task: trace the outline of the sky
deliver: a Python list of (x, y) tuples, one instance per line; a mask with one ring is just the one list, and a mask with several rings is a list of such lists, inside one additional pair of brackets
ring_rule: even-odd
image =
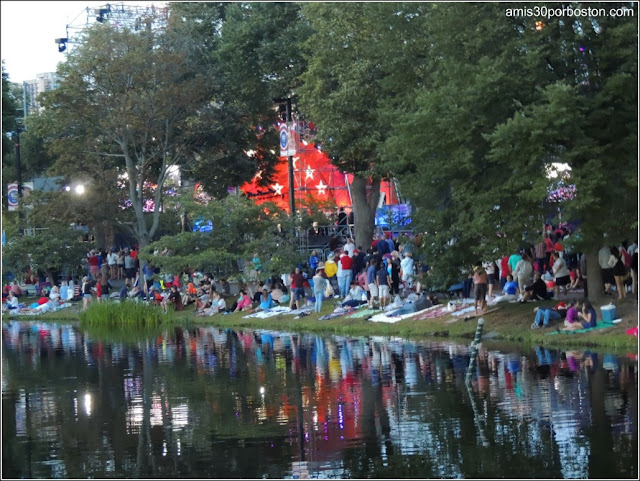
[[(0, 51), (10, 81), (20, 83), (26, 80), (35, 79), (38, 73), (54, 72), (58, 62), (65, 60), (65, 53), (59, 53), (55, 39), (67, 37), (66, 24), (78, 27), (84, 25), (87, 19), (86, 7), (90, 7), (92, 18), (94, 8), (110, 3), (115, 4), (143, 5), (153, 3), (141, 0), (133, 2), (129, 1), (112, 2), (105, 1), (0, 1)], [(72, 29), (68, 32), (70, 37), (78, 33), (79, 29)]]

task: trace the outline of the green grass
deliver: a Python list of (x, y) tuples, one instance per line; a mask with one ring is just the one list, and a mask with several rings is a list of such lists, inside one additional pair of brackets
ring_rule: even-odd
[[(246, 312), (206, 317), (195, 317), (193, 304), (186, 307), (184, 311), (163, 314), (159, 307), (133, 303), (118, 304), (114, 303), (93, 303), (85, 313), (79, 313), (85, 327), (101, 325), (101, 334), (106, 334), (109, 329), (116, 330), (139, 328), (151, 328), (168, 324), (177, 325), (194, 324), (236, 329), (244, 328), (359, 336), (393, 336), (418, 339), (449, 338), (467, 342), (474, 337), (477, 319), (466, 321), (460, 318), (454, 323), (445, 323), (454, 316), (444, 316), (438, 319), (416, 320), (407, 319), (393, 324), (371, 322), (363, 319), (350, 319), (343, 317), (322, 321), (318, 318), (333, 311), (336, 303), (330, 300), (324, 302), (322, 312), (297, 319), (290, 315), (281, 315), (264, 319), (250, 318), (245, 320)], [(485, 315), (484, 334), (495, 333), (494, 338), (484, 340), (486, 345), (503, 342), (565, 348), (598, 347), (617, 352), (636, 352), (638, 344), (636, 337), (625, 334), (625, 330), (638, 324), (637, 307), (631, 299), (618, 303), (618, 316), (623, 318), (622, 323), (607, 329), (578, 334), (546, 336), (561, 321), (550, 328), (532, 330), (530, 327), (534, 317), (533, 308), (537, 306), (553, 306), (557, 303), (553, 301), (526, 304), (510, 303), (502, 304), (499, 310)], [(78, 319), (78, 312), (71, 309), (41, 315), (36, 318), (49, 321)]]
[(153, 328), (158, 327), (165, 323), (170, 323), (173, 318), (172, 314), (164, 314), (161, 307), (137, 302), (126, 302), (122, 303), (108, 302), (92, 302), (86, 310), (80, 313), (79, 318), (83, 326), (96, 326), (116, 328)]

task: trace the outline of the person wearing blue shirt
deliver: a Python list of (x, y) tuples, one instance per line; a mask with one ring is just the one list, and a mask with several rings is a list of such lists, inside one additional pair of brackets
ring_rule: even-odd
[(495, 296), (492, 300), (488, 302), (488, 305), (494, 305), (500, 302), (515, 301), (517, 298), (517, 294), (518, 286), (517, 282), (513, 281), (513, 277), (511, 275), (507, 275), (507, 281), (503, 289), (503, 296)]
[(369, 262), (369, 266), (367, 269), (367, 281), (369, 288), (369, 295), (370, 293), (369, 302), (369, 308), (373, 308), (374, 299), (378, 298), (378, 288), (376, 282), (377, 261), (376, 258), (372, 258)]
[(581, 322), (582, 328), (591, 328), (596, 326), (597, 319), (597, 315), (595, 310), (589, 300), (585, 300), (582, 308), (582, 312), (578, 315), (583, 321)]
[(317, 253), (314, 249), (311, 253), (309, 260), (309, 266), (312, 272), (315, 272), (318, 266), (319, 260), (318, 256), (317, 258)]
[(268, 293), (266, 288), (265, 287), (262, 291), (260, 303), (256, 311), (259, 310), (265, 310), (269, 309), (273, 307), (273, 303), (272, 299), (271, 294)]
[(517, 293), (518, 288), (518, 284), (514, 281), (513, 280), (513, 276), (509, 275), (507, 277), (507, 281), (503, 289), (504, 294), (513, 295)]
[(119, 299), (121, 303), (127, 300), (129, 291), (130, 285), (127, 281), (121, 289), (119, 293)]

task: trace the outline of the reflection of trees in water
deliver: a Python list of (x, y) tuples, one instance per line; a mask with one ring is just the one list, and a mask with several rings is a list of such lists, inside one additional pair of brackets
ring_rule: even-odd
[[(631, 415), (637, 406), (637, 369), (624, 363), (618, 376), (611, 376), (598, 362), (593, 371), (583, 359), (572, 372), (560, 357), (519, 356), (518, 371), (503, 354), (481, 351), (471, 399), (463, 382), (469, 349), (445, 343), (409, 343), (398, 340), (309, 336), (200, 328), (165, 331), (156, 338), (133, 344), (95, 342), (78, 333), (62, 347), (63, 334), (53, 338), (35, 331), (11, 332), (3, 328), (3, 354), (9, 374), (3, 412), (5, 449), (16, 460), (4, 472), (25, 475), (33, 465), (33, 476), (48, 477), (52, 469), (40, 464), (52, 447), (69, 477), (103, 476), (285, 477), (294, 462), (302, 461), (311, 474), (328, 467), (342, 477), (518, 477), (534, 471), (537, 476), (556, 477), (579, 472), (566, 461), (588, 450), (589, 477), (607, 470), (626, 474), (637, 459), (637, 432)], [(19, 389), (36, 397), (44, 385), (50, 408), (38, 411), (31, 402), (27, 410), (33, 441), (33, 462), (27, 464), (24, 437), (16, 434)], [(91, 415), (82, 411), (83, 393), (90, 393), (93, 402)], [(557, 429), (570, 416), (576, 429)], [(488, 449), (479, 435), (479, 416), (483, 423)], [(625, 412), (612, 414), (611, 399)], [(35, 427), (50, 426), (47, 436)], [(615, 425), (631, 432), (615, 432)], [(49, 419), (42, 413), (60, 413)], [(35, 368), (29, 367), (35, 352)]]

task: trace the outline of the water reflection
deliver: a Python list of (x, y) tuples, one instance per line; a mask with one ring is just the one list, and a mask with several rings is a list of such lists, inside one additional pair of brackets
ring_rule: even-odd
[(366, 478), (460, 478), (464, 477), (637, 478), (637, 364), (634, 360), (587, 351), (557, 351), (539, 347), (523, 352), (481, 349), (471, 387), (463, 382), (469, 361), (469, 347), (447, 342), (409, 342), (402, 339), (326, 337), (266, 331), (242, 331), (177, 327), (137, 342), (100, 341), (71, 325), (13, 322), (3, 324), (3, 477), (123, 477)]

